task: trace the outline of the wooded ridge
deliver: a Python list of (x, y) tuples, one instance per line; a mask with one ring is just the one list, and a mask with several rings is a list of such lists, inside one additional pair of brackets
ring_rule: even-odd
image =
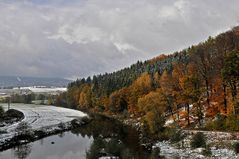
[[(161, 130), (165, 120), (171, 116), (171, 119), (184, 126), (190, 125), (205, 126), (210, 125), (210, 128), (221, 129), (239, 130), (237, 122), (239, 123), (238, 115), (239, 111), (238, 89), (239, 83), (239, 26), (234, 28), (215, 37), (209, 37), (206, 41), (170, 55), (161, 55), (152, 59), (143, 62), (139, 61), (135, 64), (116, 72), (85, 78), (76, 80), (68, 85), (68, 91), (58, 96), (55, 105), (63, 105), (72, 108), (81, 108), (90, 109), (96, 111), (112, 113), (128, 116), (135, 116), (142, 117), (142, 121), (149, 129), (151, 133), (156, 133)], [(206, 119), (213, 119), (217, 116), (221, 124), (212, 123), (205, 125)], [(182, 119), (187, 122), (182, 122)]]

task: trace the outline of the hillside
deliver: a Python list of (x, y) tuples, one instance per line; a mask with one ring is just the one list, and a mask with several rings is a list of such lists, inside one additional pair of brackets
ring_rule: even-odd
[(61, 87), (66, 86), (72, 81), (64, 79), (60, 78), (43, 78), (31, 77), (27, 77), (9, 76), (0, 76), (0, 86), (1, 88), (5, 87), (19, 87), (36, 86), (50, 86)]
[[(165, 118), (171, 116), (171, 120), (176, 121), (179, 125), (186, 126), (194, 125), (201, 126), (206, 126), (204, 121), (220, 116), (222, 126), (214, 124), (215, 129), (224, 129), (239, 130), (239, 127), (229, 127), (232, 125), (223, 125), (233, 120), (237, 120), (237, 115), (239, 106), (238, 97), (239, 73), (239, 26), (232, 29), (215, 37), (209, 37), (206, 41), (190, 47), (182, 51), (174, 53), (170, 55), (161, 55), (153, 59), (142, 62), (139, 61), (135, 64), (116, 72), (97, 75), (92, 78), (80, 79), (68, 85), (68, 92), (59, 96), (57, 105), (66, 105), (72, 108), (81, 108), (110, 113), (118, 114), (122, 114), (126, 116), (136, 116), (140, 117), (142, 122), (146, 124), (151, 133), (156, 133), (162, 129), (161, 125), (164, 123)], [(226, 118), (232, 115), (232, 118)]]
[(174, 62), (178, 62), (187, 63), (188, 61), (188, 55), (187, 55), (185, 50), (181, 52), (177, 52), (171, 55), (165, 56), (167, 55), (161, 55), (153, 59), (149, 60), (143, 62), (139, 61), (137, 63), (118, 71), (112, 73), (108, 73), (101, 75), (96, 75), (91, 79), (90, 77), (76, 80), (76, 81), (69, 84), (69, 88), (76, 86), (79, 87), (87, 83), (92, 84), (93, 88), (93, 90), (96, 94), (97, 98), (103, 95), (109, 95), (113, 92), (122, 88), (130, 86), (142, 73), (147, 72), (151, 74), (152, 75), (156, 73), (162, 74), (164, 70), (172, 71), (172, 65)]

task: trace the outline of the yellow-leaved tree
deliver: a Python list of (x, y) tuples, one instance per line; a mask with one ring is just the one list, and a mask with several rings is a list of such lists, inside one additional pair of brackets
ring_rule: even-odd
[(143, 73), (137, 80), (133, 82), (133, 83), (129, 88), (130, 92), (129, 93), (129, 103), (128, 108), (129, 112), (137, 112), (137, 105), (138, 99), (144, 95), (149, 93), (152, 89), (152, 80), (150, 74), (146, 73)]
[(81, 107), (85, 107), (90, 108), (92, 105), (92, 101), (91, 96), (92, 98), (91, 86), (87, 84), (88, 85), (86, 85), (83, 87), (81, 93), (80, 91), (79, 104)]
[(140, 112), (144, 114), (144, 122), (149, 128), (151, 133), (156, 133), (162, 130), (163, 127), (165, 122), (164, 117), (164, 113), (166, 109), (167, 105), (167, 102), (165, 97), (160, 89), (157, 89), (156, 91), (148, 93), (148, 94), (138, 99), (138, 105)]

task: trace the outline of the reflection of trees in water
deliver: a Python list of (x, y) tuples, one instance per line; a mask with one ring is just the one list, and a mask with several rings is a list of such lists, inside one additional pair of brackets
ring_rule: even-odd
[(105, 117), (99, 116), (97, 116), (93, 121), (86, 125), (79, 128), (75, 130), (72, 130), (72, 133), (78, 135), (80, 134), (83, 137), (88, 136), (86, 137), (91, 137), (96, 138), (100, 135), (104, 136), (105, 137), (111, 137), (115, 135), (116, 135), (120, 138), (126, 138), (128, 133), (128, 127), (121, 126), (123, 125), (117, 121)]
[(44, 138), (40, 139), (40, 145), (43, 146), (44, 142)]
[(96, 139), (95, 139), (90, 148), (86, 153), (86, 159), (95, 159), (104, 156), (113, 156), (118, 157), (121, 159), (130, 159), (135, 158), (132, 156), (134, 156), (132, 152), (120, 141), (115, 138), (108, 139), (104, 139), (100, 137)]
[(64, 134), (66, 133), (62, 132), (57, 135), (61, 138), (62, 138), (66, 135)]
[[(110, 118), (100, 116), (96, 116), (93, 121), (88, 124), (84, 126), (79, 127), (78, 129), (72, 130), (72, 133), (77, 135), (81, 135), (83, 137), (87, 136), (89, 138), (93, 137), (94, 139), (90, 149), (86, 152), (87, 159), (92, 159), (99, 158), (100, 154), (101, 156), (104, 151), (106, 154), (117, 156), (123, 159), (133, 159), (131, 158), (138, 159), (142, 159), (147, 158), (148, 154), (139, 143), (139, 139), (138, 132), (134, 129), (128, 126), (126, 126), (122, 125), (119, 121), (110, 119)], [(106, 143), (105, 139), (107, 139), (111, 141), (107, 143)], [(119, 140), (123, 142), (118, 143)]]
[(21, 145), (14, 148), (14, 156), (19, 159), (25, 159), (30, 155), (31, 151), (31, 144), (24, 144), (26, 145)]

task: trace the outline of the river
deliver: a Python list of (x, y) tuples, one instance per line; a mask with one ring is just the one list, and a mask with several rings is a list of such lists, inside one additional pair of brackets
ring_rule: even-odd
[(138, 132), (134, 129), (128, 126), (123, 125), (118, 121), (101, 116), (96, 116), (94, 120), (90, 123), (86, 125), (73, 130), (56, 135), (50, 136), (45, 138), (25, 145), (21, 145), (11, 149), (5, 150), (7, 151), (0, 152), (0, 158), (3, 159), (95, 159), (99, 158), (103, 156), (116, 156), (123, 159), (145, 159), (152, 158), (152, 154), (145, 150), (139, 143), (139, 136)]

